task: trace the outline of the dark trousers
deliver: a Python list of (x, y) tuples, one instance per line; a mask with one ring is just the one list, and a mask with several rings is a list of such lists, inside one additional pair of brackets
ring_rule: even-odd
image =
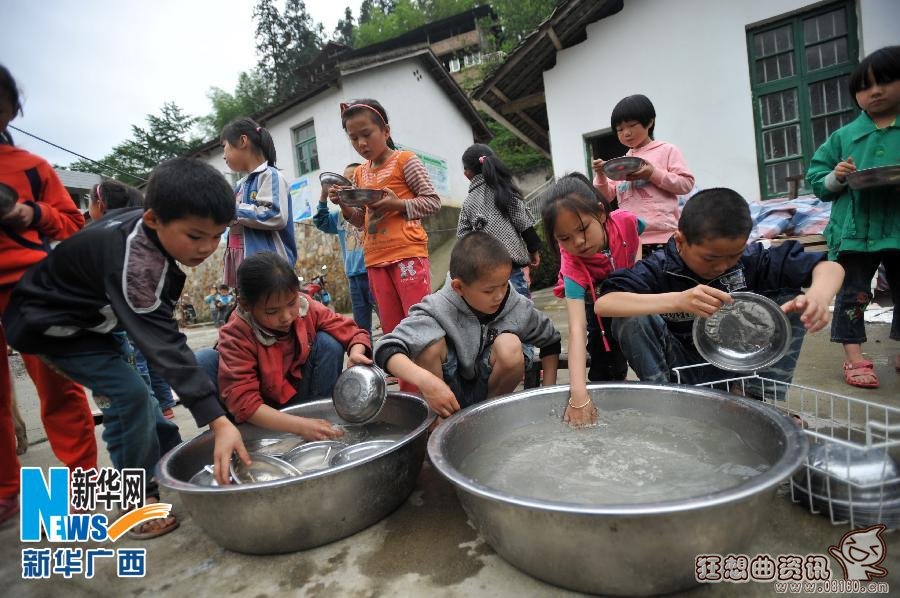
[(900, 308), (900, 250), (868, 253), (860, 252), (846, 252), (841, 254), (836, 261), (846, 270), (842, 286), (836, 297), (831, 330), (831, 341), (845, 344), (861, 344), (866, 342), (864, 315), (865, 309), (872, 300), (871, 281), (879, 265), (883, 263), (894, 306), (890, 337), (894, 340), (900, 340), (900, 320), (897, 316)]

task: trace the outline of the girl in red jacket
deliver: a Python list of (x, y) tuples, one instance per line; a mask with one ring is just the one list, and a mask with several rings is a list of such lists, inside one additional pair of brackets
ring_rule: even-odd
[(296, 434), (308, 440), (319, 440), (341, 436), (343, 432), (324, 420), (306, 418), (282, 413), (280, 408), (330, 396), (343, 364), (343, 353), (347, 351), (350, 365), (371, 364), (371, 342), (368, 334), (350, 319), (335, 313), (320, 303), (301, 293), (298, 279), (289, 264), (274, 252), (260, 252), (247, 257), (237, 270), (238, 306), (228, 323), (221, 327), (216, 348), (197, 351), (197, 360), (217, 385), (221, 398), (237, 422), (247, 421), (264, 428)]

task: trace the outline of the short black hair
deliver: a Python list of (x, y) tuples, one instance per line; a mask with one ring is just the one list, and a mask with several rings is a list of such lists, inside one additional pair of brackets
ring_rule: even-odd
[(296, 274), (289, 263), (285, 259), (273, 252), (259, 252), (246, 257), (237, 270), (237, 291), (240, 298), (252, 306), (274, 294), (300, 291), (300, 284)]
[(356, 168), (362, 165), (360, 164), (362, 163), (355, 162), (353, 162), (345, 166), (345, 170), (347, 168)]
[(687, 201), (678, 222), (678, 229), (683, 235), (687, 243), (693, 245), (701, 243), (709, 239), (727, 238), (726, 239), (748, 238), (753, 226), (749, 207), (745, 199), (735, 191), (727, 188), (711, 188), (700, 191)]
[(194, 158), (175, 158), (159, 164), (151, 173), (146, 189), (145, 200), (145, 208), (154, 211), (160, 221), (164, 223), (193, 216), (210, 219), (217, 224), (229, 224), (234, 220), (236, 207), (232, 188), (221, 173), (209, 164)]
[(646, 127), (652, 123), (649, 127), (648, 132), (650, 139), (654, 138), (655, 121), (656, 115), (654, 106), (647, 96), (640, 94), (628, 96), (619, 101), (613, 109), (611, 116), (611, 128), (615, 131), (616, 127), (624, 122), (635, 121)]
[(222, 130), (221, 139), (233, 146), (238, 144), (241, 136), (246, 136), (251, 146), (265, 158), (269, 166), (276, 166), (276, 151), (273, 139), (267, 129), (249, 117), (241, 117), (230, 122)]
[(491, 235), (483, 231), (473, 231), (460, 238), (453, 247), (450, 259), (449, 270), (451, 278), (460, 280), (465, 284), (472, 284), (487, 273), (499, 267), (506, 266), (512, 267), (512, 259), (507, 249), (501, 242)]
[[(19, 89), (10, 71), (0, 63), (0, 95), (8, 101), (12, 109), (12, 118), (22, 113), (22, 107)], [(0, 140), (4, 139), (12, 146), (12, 138), (7, 129), (0, 130)]]
[(131, 186), (115, 180), (104, 181), (92, 187), (90, 195), (92, 201), (102, 200), (105, 203), (107, 210), (123, 208), (135, 208), (144, 207), (144, 201), (143, 194), (137, 189)]
[(875, 82), (879, 84), (887, 84), (900, 79), (900, 45), (883, 47), (866, 56), (853, 71), (848, 82), (849, 89), (855, 100), (855, 94), (868, 88), (870, 84), (867, 74), (871, 71)]

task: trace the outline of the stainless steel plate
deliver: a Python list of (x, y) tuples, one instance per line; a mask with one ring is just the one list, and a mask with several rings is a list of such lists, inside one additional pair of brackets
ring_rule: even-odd
[(378, 189), (344, 189), (339, 192), (340, 202), (351, 207), (363, 207), (379, 200), (384, 196), (384, 190)]
[(319, 178), (321, 185), (335, 185), (352, 187), (354, 183), (340, 174), (326, 171), (319, 174)]
[(900, 164), (878, 167), (855, 171), (847, 176), (847, 181), (850, 187), (858, 190), (878, 187), (895, 186), (900, 186)]
[(353, 445), (342, 450), (335, 454), (331, 461), (331, 466), (336, 467), (348, 463), (361, 460), (382, 451), (386, 451), (395, 444), (395, 441), (389, 440), (373, 440)]
[(217, 487), (218, 485), (215, 479), (213, 465), (206, 465), (189, 480), (189, 483), (202, 486), (208, 486)]
[(291, 434), (287, 434), (279, 436), (249, 440), (244, 444), (248, 452), (266, 455), (280, 458), (305, 443), (304, 439), (299, 436)]
[(790, 322), (778, 304), (762, 295), (746, 292), (731, 293), (734, 302), (721, 308), (709, 318), (696, 318), (693, 327), (693, 341), (700, 355), (710, 363), (725, 370), (745, 372), (758, 370), (776, 362), (788, 351), (792, 336)]
[(885, 448), (850, 447), (833, 442), (817, 442), (810, 445), (807, 461), (793, 476), (793, 483), (805, 492), (808, 486), (812, 491), (813, 496), (840, 501), (851, 501), (855, 503), (875, 503), (900, 500), (900, 467)]
[(376, 417), (384, 404), (387, 394), (387, 388), (385, 374), (381, 369), (375, 366), (356, 365), (349, 368), (341, 374), (335, 384), (332, 396), (335, 410), (341, 418), (351, 423), (363, 423)]
[(642, 158), (631, 156), (625, 156), (623, 157), (615, 158), (607, 161), (603, 164), (602, 169), (607, 177), (614, 180), (623, 180), (629, 175), (641, 168), (645, 162)]
[(280, 459), (259, 453), (250, 453), (252, 463), (249, 467), (237, 458), (232, 460), (230, 471), (232, 478), (236, 483), (243, 484), (272, 481), (288, 477), (302, 475), (294, 466)]
[(303, 474), (321, 470), (328, 468), (333, 457), (341, 450), (348, 446), (345, 442), (329, 440), (310, 442), (293, 450), (282, 459), (296, 468)]

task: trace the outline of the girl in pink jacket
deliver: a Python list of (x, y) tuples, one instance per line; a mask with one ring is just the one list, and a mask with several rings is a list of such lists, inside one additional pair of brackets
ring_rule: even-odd
[(688, 194), (694, 187), (694, 176), (688, 169), (680, 150), (672, 144), (655, 140), (653, 135), (656, 115), (653, 104), (646, 96), (638, 94), (624, 98), (614, 107), (611, 117), (611, 126), (616, 132), (620, 142), (630, 148), (625, 155), (643, 158), (645, 164), (622, 181), (608, 179), (602, 168), (605, 161), (601, 159), (593, 160), (592, 166), (595, 173), (594, 186), (610, 202), (618, 198), (618, 207), (631, 212), (646, 223), (646, 229), (641, 235), (642, 257), (663, 246), (677, 229), (678, 213), (677, 195)]

